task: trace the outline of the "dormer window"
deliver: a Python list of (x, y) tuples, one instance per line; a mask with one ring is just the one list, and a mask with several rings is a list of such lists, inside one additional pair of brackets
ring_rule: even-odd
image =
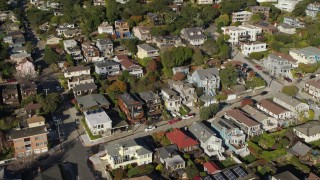
[(201, 35), (201, 32), (199, 31), (196, 33), (199, 35)]
[(193, 36), (194, 34), (195, 33), (191, 32), (190, 35)]

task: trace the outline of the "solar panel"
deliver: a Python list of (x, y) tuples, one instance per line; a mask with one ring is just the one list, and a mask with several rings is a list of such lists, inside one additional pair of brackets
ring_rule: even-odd
[(230, 180), (237, 180), (237, 178), (230, 170), (226, 170), (228, 171), (223, 172), (226, 177)]
[(217, 180), (225, 180), (225, 178), (219, 173), (215, 174), (212, 176)]
[(263, 26), (268, 27), (269, 24), (265, 22), (261, 22), (260, 25)]
[(244, 177), (248, 175), (247, 174), (241, 167), (237, 167), (232, 170), (240, 177)]

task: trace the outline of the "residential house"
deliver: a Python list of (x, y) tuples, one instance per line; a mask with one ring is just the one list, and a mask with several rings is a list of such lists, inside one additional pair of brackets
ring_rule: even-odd
[(96, 6), (105, 6), (106, 5), (105, 0), (93, 0), (93, 5)]
[(110, 105), (110, 102), (106, 99), (104, 95), (100, 94), (89, 94), (84, 96), (78, 97), (76, 97), (76, 100), (80, 109), (80, 110), (85, 111), (92, 109), (98, 109), (96, 108), (103, 109), (109, 109)]
[(315, 98), (318, 99), (320, 98), (320, 81), (319, 79), (317, 80), (312, 80), (305, 82), (304, 88), (304, 92), (305, 92), (309, 94)]
[(249, 22), (253, 13), (248, 11), (242, 11), (238, 12), (233, 12), (232, 15), (232, 23), (239, 22)]
[(301, 22), (298, 18), (284, 17), (283, 21), (283, 25), (284, 24), (297, 28), (305, 28), (305, 23)]
[(90, 75), (90, 67), (88, 66), (78, 65), (80, 66), (67, 67), (65, 71), (64, 72), (64, 76), (65, 78), (69, 78), (83, 75)]
[(179, 95), (182, 99), (182, 103), (187, 106), (191, 106), (193, 107), (197, 101), (198, 98), (194, 88), (192, 84), (188, 83), (183, 83), (185, 82), (179, 81), (169, 80), (168, 82), (169, 86), (177, 92), (179, 93)]
[(62, 39), (62, 38), (54, 36), (49, 36), (46, 41), (46, 45), (58, 45)]
[(163, 24), (164, 22), (164, 17), (163, 15), (154, 13), (148, 12), (146, 16), (149, 23), (153, 26), (158, 26)]
[[(43, 106), (39, 103), (34, 103), (32, 102), (26, 105), (25, 106), (24, 108), (25, 112), (28, 116), (28, 117), (33, 116), (39, 114), (40, 111), (42, 107)], [(44, 123), (44, 120), (43, 121)]]
[(20, 85), (20, 90), (22, 98), (22, 99), (26, 99), (27, 97), (32, 96), (37, 94), (37, 88), (35, 82), (31, 82), (25, 81), (23, 82), (21, 82)]
[(222, 145), (222, 140), (216, 136), (216, 135), (211, 129), (201, 122), (194, 122), (189, 128), (189, 130), (200, 143), (200, 146), (208, 156), (217, 156), (219, 160), (225, 160), (225, 158), (222, 154), (225, 150), (223, 146)]
[(39, 126), (44, 126), (45, 124), (45, 118), (42, 116), (36, 115), (34, 115), (28, 118), (27, 119), (27, 124), (28, 128), (38, 127)]
[(298, 2), (302, 1), (300, 0), (278, 0), (278, 2), (279, 3), (275, 4), (275, 7), (283, 11), (292, 12), (297, 4), (298, 4)]
[(130, 0), (116, 0), (116, 2), (123, 4), (125, 4)]
[(29, 127), (17, 130), (12, 130), (9, 134), (8, 136), (10, 140), (12, 140), (14, 148), (14, 157), (19, 158), (34, 155), (39, 155), (39, 154), (47, 152), (48, 150), (47, 144), (48, 144), (47, 134), (47, 130), (45, 126), (41, 121), (39, 125), (34, 125), (35, 121), (33, 120), (37, 118), (28, 121), (31, 125), (31, 127)]
[(165, 107), (169, 110), (172, 111), (179, 111), (180, 108), (182, 103), (182, 99), (177, 92), (171, 89), (167, 88), (163, 89), (161, 89), (162, 98), (164, 102)]
[(80, 96), (85, 95), (96, 92), (97, 91), (97, 87), (95, 83), (86, 83), (84, 84), (80, 84), (73, 87), (73, 94), (76, 96)]
[(221, 171), (219, 166), (214, 163), (215, 162), (207, 161), (209, 162), (205, 162), (203, 165), (205, 173), (206, 172), (209, 174), (213, 174), (217, 173)]
[(101, 56), (106, 57), (108, 55), (112, 55), (113, 53), (113, 42), (109, 39), (98, 39), (96, 43), (97, 48), (100, 50), (101, 54)]
[(76, 40), (72, 39), (68, 40), (64, 40), (63, 43), (64, 50), (67, 51), (68, 48), (72, 48), (78, 46), (78, 44)]
[(238, 165), (236, 165), (228, 168), (222, 169), (221, 172), (218, 172), (210, 176), (214, 179), (218, 180), (229, 179), (227, 180), (236, 179), (240, 179), (259, 179), (259, 177), (255, 176), (252, 172), (245, 170), (242, 166)]
[(72, 59), (77, 60), (82, 60), (83, 58), (81, 50), (82, 49), (78, 46), (77, 41), (76, 41), (72, 39), (70, 40), (65, 40), (63, 41), (64, 47), (64, 51), (65, 49), (66, 53), (72, 56)]
[(311, 121), (304, 123), (306, 124), (299, 125), (293, 128), (294, 133), (299, 137), (303, 139), (304, 139), (304, 141), (309, 143), (310, 142), (316, 141), (320, 139), (320, 124), (318, 120), (314, 120), (316, 121)]
[(269, 54), (267, 58), (263, 60), (263, 67), (268, 71), (270, 75), (277, 77), (291, 77), (291, 70), (293, 69), (292, 64), (290, 61), (282, 57), (275, 54)]
[(291, 34), (291, 35), (296, 33), (296, 28), (292, 26), (286, 24), (282, 24), (277, 27), (280, 32), (283, 33), (287, 34)]
[(182, 39), (178, 36), (159, 36), (157, 37), (153, 37), (152, 42), (153, 43), (155, 43), (158, 48), (169, 47), (176, 47), (183, 46)]
[(319, 48), (308, 46), (310, 47), (307, 47), (299, 49), (292, 49), (289, 51), (289, 55), (290, 55), (300, 63), (308, 64), (312, 64), (316, 63), (320, 61), (320, 49), (317, 49)]
[(207, 38), (205, 34), (204, 36), (203, 29), (199, 27), (195, 27), (193, 28), (186, 28), (182, 29), (181, 34), (181, 38), (191, 44), (191, 45), (198, 46), (202, 45), (206, 40)]
[(90, 130), (93, 135), (98, 135), (107, 136), (111, 135), (112, 131), (112, 121), (105, 111), (101, 109), (97, 109), (99, 110), (89, 110), (84, 112), (84, 116), (86, 124)]
[(100, 75), (110, 76), (117, 75), (120, 73), (120, 63), (110, 60), (105, 60), (103, 61), (95, 62), (95, 72)]
[(189, 67), (187, 66), (180, 66), (178, 67), (173, 67), (172, 70), (174, 76), (176, 73), (182, 73), (186, 75), (189, 74)]
[(151, 27), (149, 26), (137, 26), (133, 28), (133, 32), (134, 36), (136, 36), (139, 40), (143, 41), (147, 41), (145, 42), (150, 43), (152, 39), (151, 34), (150, 36)]
[(122, 38), (124, 37), (131, 36), (129, 27), (128, 22), (127, 22), (123, 20), (118, 20), (116, 21), (115, 22), (115, 32), (118, 38)]
[(115, 33), (113, 26), (107, 22), (102, 22), (98, 27), (98, 33), (100, 34), (104, 34), (104, 33), (112, 35)]
[(318, 13), (320, 12), (320, 3), (314, 2), (315, 3), (310, 3), (307, 7), (305, 11), (305, 12), (307, 16), (311, 16), (312, 18), (316, 18)]
[(234, 153), (243, 157), (248, 155), (251, 153), (250, 152), (247, 146), (248, 146), (246, 142), (246, 136), (243, 130), (239, 129), (238, 126), (235, 125), (233, 121), (228, 119), (222, 118), (215, 118), (211, 123), (212, 128), (219, 133), (220, 137), (222, 138), (223, 142), (228, 148), (228, 150), (234, 152)]
[(262, 134), (263, 132), (262, 128), (261, 130), (261, 124), (256, 121), (252, 119), (246, 115), (238, 109), (232, 109), (225, 112), (225, 118), (232, 120), (240, 129), (244, 131), (244, 133), (251, 137)]
[(305, 157), (308, 153), (309, 152), (311, 151), (311, 148), (302, 142), (300, 141), (297, 142), (297, 143), (290, 148), (289, 147), (288, 152), (293, 156), (297, 156), (301, 158)]
[(195, 71), (190, 75), (188, 75), (188, 82), (196, 85), (197, 87), (202, 88), (203, 88), (206, 95), (210, 95), (213, 96), (215, 95), (215, 91), (220, 88), (220, 83), (219, 70), (216, 68), (209, 68), (207, 69), (200, 69)]
[(271, 175), (271, 180), (284, 180), (288, 179), (293, 180), (299, 180), (299, 178), (294, 175), (290, 172), (288, 171), (284, 171), (284, 172), (276, 174), (272, 176)]
[(144, 43), (144, 44), (137, 45), (138, 52), (137, 53), (137, 57), (141, 59), (146, 58), (154, 58), (159, 56), (159, 50), (155, 48), (148, 44)]
[(237, 27), (235, 26), (230, 26), (222, 27), (221, 29), (223, 30), (223, 34), (226, 34), (230, 36), (229, 40), (227, 41), (229, 42), (233, 45), (235, 45), (239, 43), (240, 42), (249, 42), (256, 41), (258, 36), (262, 33), (262, 28), (255, 26), (247, 24), (245, 25), (241, 25)]
[(278, 125), (281, 126), (289, 126), (292, 122), (292, 116), (293, 116), (291, 111), (269, 100), (265, 99), (263, 99), (257, 103), (257, 108), (264, 112), (272, 117), (276, 118), (278, 121)]
[(17, 76), (20, 77), (24, 78), (26, 77), (30, 77), (32, 78), (37, 76), (37, 71), (36, 73), (35, 67), (33, 63), (31, 58), (24, 58), (20, 63), (16, 64), (16, 68)]
[(185, 165), (186, 163), (182, 157), (180, 155), (178, 151), (178, 147), (174, 144), (173, 144), (171, 145), (170, 145), (163, 147), (157, 149), (156, 157), (164, 166), (166, 170), (166, 171), (171, 172), (177, 171), (183, 169), (185, 169)]
[(15, 46), (17, 47), (13, 47), (11, 50), (11, 54), (20, 54), (21, 53), (26, 54), (27, 52), (27, 47), (25, 46), (21, 46), (23, 47)]
[(125, 94), (120, 95), (118, 99), (118, 104), (122, 112), (124, 112), (130, 124), (143, 123), (145, 123), (146, 120), (143, 107), (143, 102), (139, 100), (136, 96), (127, 93), (123, 93)]
[(98, 48), (91, 44), (87, 42), (88, 43), (82, 43), (82, 49), (84, 57), (87, 63), (88, 62), (92, 62), (96, 61), (100, 59), (100, 52)]
[(120, 56), (116, 56), (115, 61), (119, 62), (121, 65), (121, 69), (124, 70), (128, 71), (130, 75), (134, 76), (139, 78), (143, 76), (143, 68), (139, 65), (135, 63), (131, 60), (126, 55), (122, 55)]
[(79, 75), (81, 76), (77, 76), (69, 78), (67, 80), (68, 89), (70, 90), (74, 88), (76, 86), (81, 84), (94, 83), (94, 78), (90, 75)]
[(80, 36), (81, 34), (81, 29), (69, 29), (71, 30), (67, 30), (62, 33), (63, 37), (66, 38), (73, 38), (77, 36)]
[(4, 104), (15, 105), (19, 105), (20, 102), (19, 101), (18, 91), (17, 84), (9, 84), (1, 86), (2, 94), (2, 102), (3, 106)]
[(144, 141), (140, 138), (141, 139), (132, 139), (115, 143), (114, 142), (106, 144), (105, 147), (105, 156), (100, 157), (100, 159), (107, 162), (108, 166), (112, 169), (116, 169), (122, 167), (124, 167), (130, 164), (136, 164), (139, 166), (145, 164), (153, 163), (152, 162), (152, 157), (153, 153), (152, 152)]
[(197, 0), (195, 1), (196, 3), (201, 5), (202, 4), (214, 4), (212, 3), (217, 1), (211, 0)]
[(262, 6), (253, 6), (249, 8), (251, 9), (251, 11), (253, 14), (260, 13), (264, 15), (264, 19), (268, 20), (270, 11), (270, 7)]
[(31, 55), (32, 54), (23, 53), (19, 53), (21, 54), (14, 54), (10, 55), (10, 61), (12, 61), (12, 63), (18, 64), (23, 60), (26, 58), (32, 58)]
[(278, 122), (274, 117), (270, 117), (263, 113), (257, 109), (249, 105), (245, 105), (245, 106), (241, 108), (246, 114), (248, 116), (252, 118), (256, 121), (260, 123), (263, 130), (266, 131), (275, 131), (278, 126)]
[(307, 112), (309, 109), (309, 105), (300, 101), (299, 100), (289, 96), (283, 93), (276, 93), (273, 97), (273, 101), (283, 107), (293, 112), (293, 113), (296, 117), (301, 113)]
[(145, 107), (146, 108), (144, 108), (148, 117), (155, 118), (159, 118), (162, 114), (161, 105), (162, 107), (161, 100), (160, 96), (152, 91), (146, 91), (144, 92), (138, 92), (139, 96), (144, 103)]
[(261, 21), (256, 24), (254, 25), (256, 26), (260, 28), (261, 28), (263, 33), (272, 34), (276, 33), (277, 31), (278, 33), (278, 30), (275, 26), (270, 23), (266, 21)]
[(257, 52), (262, 52), (267, 51), (267, 44), (262, 42), (259, 42), (255, 41), (257, 42), (242, 43), (240, 47), (241, 49), (242, 54), (246, 55), (244, 56), (248, 56), (252, 53)]
[(193, 151), (198, 150), (199, 146), (199, 142), (185, 134), (184, 132), (179, 129), (176, 128), (171, 131), (166, 133), (166, 137), (168, 138), (171, 143), (171, 144), (175, 144), (178, 147), (179, 151), (185, 152), (189, 152)]

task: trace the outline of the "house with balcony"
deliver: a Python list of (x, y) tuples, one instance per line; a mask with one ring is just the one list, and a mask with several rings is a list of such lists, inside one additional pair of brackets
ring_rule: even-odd
[(105, 111), (101, 109), (96, 109), (98, 110), (90, 110), (84, 111), (84, 116), (86, 124), (93, 135), (110, 136), (112, 132), (112, 121), (108, 115)]
[(181, 30), (181, 35), (180, 35), (182, 39), (186, 41), (190, 44), (194, 46), (199, 46), (203, 44), (207, 39), (206, 35), (203, 33), (203, 29), (199, 27), (196, 27), (192, 28), (185, 28)]
[(84, 57), (86, 62), (92, 62), (96, 61), (100, 59), (100, 52), (98, 48), (91, 44), (87, 42), (86, 43), (82, 43), (82, 49)]
[(150, 43), (152, 39), (151, 34), (150, 36), (151, 27), (149, 26), (137, 26), (133, 28), (133, 32), (134, 36), (135, 36), (141, 41), (147, 41), (145, 42)]
[(230, 37), (228, 41), (228, 42), (232, 44), (232, 45), (236, 45), (240, 43), (241, 42), (251, 42), (256, 41), (258, 36), (262, 34), (262, 28), (253, 25), (245, 24), (246, 25), (241, 25), (237, 27), (235, 26), (230, 26), (222, 27), (221, 29), (223, 30), (223, 34), (231, 36)]
[(283, 11), (290, 12), (292, 12), (295, 8), (295, 6), (302, 0), (278, 0), (278, 2), (279, 3), (275, 4), (275, 7)]
[(294, 59), (298, 61), (298, 63), (310, 64), (314, 64), (320, 61), (320, 49), (319, 49), (315, 47), (310, 46), (308, 47), (307, 47), (299, 49), (293, 49), (289, 50), (289, 55), (291, 55)]
[(112, 76), (117, 75), (120, 73), (121, 67), (120, 69), (121, 64), (112, 60), (105, 60), (103, 61), (99, 61), (94, 63), (95, 67), (95, 72), (100, 75), (108, 76)]
[(65, 40), (63, 41), (64, 49), (65, 50), (67, 54), (71, 55), (74, 60), (82, 60), (83, 58), (82, 54), (81, 49), (78, 45), (77, 41), (73, 40), (75, 39), (71, 39), (69, 40)]
[(141, 138), (137, 139), (132, 139), (115, 143), (114, 142), (106, 144), (104, 148), (105, 150), (105, 155), (100, 157), (101, 160), (106, 162), (111, 169), (116, 169), (122, 167), (122, 168), (130, 164), (137, 164), (138, 166), (146, 164), (152, 163), (153, 152), (150, 149), (147, 145), (147, 143)]
[(68, 89), (71, 90), (76, 86), (82, 84), (90, 83), (94, 83), (94, 78), (90, 75), (79, 75), (81, 76), (77, 76), (69, 78), (68, 79), (67, 81)]
[(12, 141), (13, 143), (14, 151), (14, 155), (16, 158), (20, 158), (29, 156), (34, 155), (39, 155), (48, 151), (48, 146), (47, 148), (48, 141), (47, 136), (48, 132), (45, 125), (44, 124), (44, 118), (40, 116), (35, 115), (27, 120), (27, 127), (18, 129), (12, 130), (8, 133), (8, 139)]
[(293, 69), (292, 62), (285, 58), (281, 56), (279, 56), (275, 54), (269, 54), (267, 58), (263, 60), (263, 67), (268, 71), (270, 75), (277, 77), (291, 77), (291, 70)]
[(264, 132), (263, 131), (261, 128), (261, 124), (256, 121), (252, 119), (248, 116), (238, 109), (233, 109), (226, 111), (224, 117), (234, 122), (247, 136), (251, 137), (255, 136), (260, 135)]
[(143, 91), (145, 92), (140, 92), (138, 93), (141, 100), (144, 102), (145, 108), (144, 108), (148, 117), (154, 118), (158, 118), (162, 115), (162, 111), (161, 106), (162, 106), (161, 99), (159, 95), (152, 91)]
[(100, 34), (104, 34), (104, 33), (112, 35), (115, 33), (113, 26), (107, 22), (102, 22), (98, 27), (98, 33)]
[(278, 32), (278, 30), (273, 24), (268, 22), (269, 21), (261, 21), (256, 24), (254, 25), (262, 29), (262, 32), (268, 34), (273, 34), (277, 32)]
[(299, 125), (293, 128), (294, 133), (299, 137), (303, 139), (304, 139), (304, 141), (309, 143), (310, 142), (316, 141), (320, 139), (320, 124), (318, 120), (313, 120), (315, 121), (311, 121), (304, 123), (306, 124)]
[(242, 157), (246, 156), (250, 154), (250, 152), (247, 146), (248, 146), (246, 142), (246, 136), (243, 130), (239, 129), (238, 126), (235, 125), (233, 121), (223, 118), (215, 118), (211, 123), (212, 128), (217, 132), (218, 132), (223, 141), (223, 142), (228, 148), (228, 150), (233, 152), (238, 155)]
[(119, 62), (121, 65), (121, 70), (125, 70), (129, 72), (130, 75), (134, 76), (139, 78), (143, 76), (143, 68), (138, 64), (132, 61), (128, 56), (124, 55), (117, 55), (119, 56), (115, 56), (114, 61)]
[(97, 48), (98, 48), (101, 53), (102, 58), (103, 57), (106, 57), (108, 55), (112, 55), (113, 53), (113, 42), (109, 39), (98, 39), (96, 43)]
[(319, 99), (320, 97), (320, 80), (311, 80), (306, 82), (305, 81), (304, 88), (304, 92), (307, 93), (317, 99)]
[(238, 12), (233, 12), (232, 15), (232, 23), (239, 22), (249, 22), (253, 13), (248, 11), (242, 11)]
[(256, 104), (257, 108), (264, 112), (270, 116), (276, 118), (278, 121), (278, 126), (282, 127), (286, 127), (292, 124), (293, 122), (293, 116), (291, 111), (269, 100), (265, 99), (264, 99), (260, 101)]
[(177, 47), (185, 45), (182, 43), (182, 39), (178, 36), (159, 36), (157, 37), (153, 37), (152, 42), (152, 43), (156, 44), (157, 47), (161, 49), (161, 48), (166, 47)]
[(247, 116), (251, 117), (252, 118), (259, 123), (264, 131), (268, 131), (271, 132), (276, 130), (278, 126), (278, 122), (276, 119), (276, 118), (268, 116), (264, 113), (254, 107), (253, 107), (249, 105), (246, 105), (240, 109), (245, 112)]
[(191, 152), (199, 149), (199, 142), (194, 139), (190, 137), (181, 130), (176, 128), (171, 131), (166, 133), (166, 137), (168, 138), (171, 143), (171, 144), (175, 144), (178, 147), (179, 151), (184, 152)]
[(259, 42), (257, 41), (255, 42), (249, 42), (241, 43), (240, 47), (242, 54), (246, 55), (244, 56), (248, 56), (252, 53), (257, 52), (262, 52), (267, 51), (267, 44), (263, 42)]
[(164, 164), (165, 169), (169, 172), (174, 172), (183, 169), (185, 169), (185, 165), (186, 163), (184, 159), (181, 156), (178, 150), (178, 147), (174, 144), (159, 148), (156, 149), (156, 153), (155, 156), (158, 161), (162, 164)]
[(315, 3), (310, 3), (307, 7), (305, 11), (306, 15), (312, 17), (312, 18), (316, 18), (318, 13), (320, 12), (320, 3), (314, 2)]
[(19, 105), (20, 101), (19, 100), (18, 89), (17, 84), (8, 84), (0, 87), (2, 95), (2, 105), (6, 105), (4, 104), (15, 106)]
[(144, 107), (144, 103), (138, 99), (135, 95), (127, 94), (129, 93), (125, 93), (121, 95), (120, 95), (118, 99), (118, 105), (122, 112), (124, 112), (130, 124), (141, 123), (145, 123), (146, 119), (144, 112), (143, 105)]
[(194, 84), (198, 87), (203, 89), (206, 95), (214, 96), (216, 95), (215, 91), (220, 88), (220, 81), (219, 70), (216, 68), (210, 68), (206, 69), (199, 69), (188, 75), (188, 81), (189, 83)]
[(78, 97), (76, 97), (77, 104), (81, 111), (85, 111), (93, 109), (105, 109), (105, 110), (109, 109), (110, 105), (111, 105), (109, 101), (108, 101), (104, 95), (100, 94), (89, 94), (84, 96)]
[(219, 138), (217, 136), (211, 129), (201, 122), (194, 122), (189, 128), (188, 130), (192, 133), (195, 138), (200, 142), (200, 146), (208, 156), (215, 156), (220, 160), (225, 160), (226, 158), (221, 154), (225, 152), (224, 146), (223, 148), (222, 144), (222, 140)]
[(20, 83), (20, 90), (22, 98), (22, 99), (26, 99), (27, 97), (32, 96), (37, 94), (37, 90), (36, 83), (33, 81), (27, 81)]
[(90, 67), (88, 66), (78, 65), (80, 66), (67, 67), (64, 72), (64, 77), (66, 78), (70, 78), (83, 75), (90, 75)]
[(299, 117), (297, 116), (301, 113), (304, 113), (308, 111), (309, 109), (309, 105), (305, 103), (304, 103), (297, 99), (293, 97), (291, 97), (283, 93), (276, 93), (273, 97), (273, 102), (274, 102), (287, 109), (291, 111), (294, 116)]
[(168, 110), (172, 111), (176, 111), (178, 112), (180, 108), (182, 103), (182, 99), (177, 92), (169, 88), (164, 88), (166, 89), (161, 89), (161, 93), (163, 101), (164, 101), (164, 105)]
[(138, 52), (137, 53), (137, 57), (141, 59), (146, 58), (154, 58), (159, 56), (159, 50), (155, 48), (148, 44), (144, 43), (144, 44), (137, 45)]
[(284, 24), (291, 26), (295, 28), (305, 28), (305, 23), (301, 22), (298, 18), (284, 17), (283, 21), (283, 25)]
[(127, 22), (123, 20), (119, 20), (115, 21), (115, 32), (118, 38), (121, 38), (131, 36), (129, 27), (128, 22)]
[(81, 84), (74, 86), (72, 90), (73, 90), (73, 93), (75, 97), (80, 96), (82, 96), (90, 94), (97, 92), (97, 87), (95, 83), (84, 83), (86, 84)]
[(264, 19), (268, 20), (270, 11), (270, 7), (264, 6), (251, 6), (250, 8), (252, 13), (254, 14), (259, 13), (263, 14), (264, 15)]
[(179, 95), (182, 99), (182, 103), (187, 106), (194, 106), (197, 101), (198, 101), (198, 97), (195, 91), (195, 89), (192, 84), (188, 83), (187, 83), (180, 81), (169, 80), (168, 82), (169, 86), (177, 92), (179, 93)]

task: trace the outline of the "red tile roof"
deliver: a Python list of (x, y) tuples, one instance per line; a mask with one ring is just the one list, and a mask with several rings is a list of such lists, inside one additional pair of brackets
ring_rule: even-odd
[(202, 165), (208, 170), (206, 171), (210, 174), (213, 174), (219, 172), (220, 170), (219, 166), (212, 162), (207, 162)]
[(185, 134), (180, 130), (178, 129), (174, 129), (173, 131), (166, 133), (166, 137), (170, 140), (170, 142), (175, 144), (177, 145), (179, 149), (181, 149), (192, 146), (198, 145), (200, 143), (195, 140), (191, 138)]
[(123, 59), (125, 60), (120, 61), (120, 64), (126, 68), (127, 69), (131, 69), (129, 68), (135, 64), (130, 60), (128, 59)]

